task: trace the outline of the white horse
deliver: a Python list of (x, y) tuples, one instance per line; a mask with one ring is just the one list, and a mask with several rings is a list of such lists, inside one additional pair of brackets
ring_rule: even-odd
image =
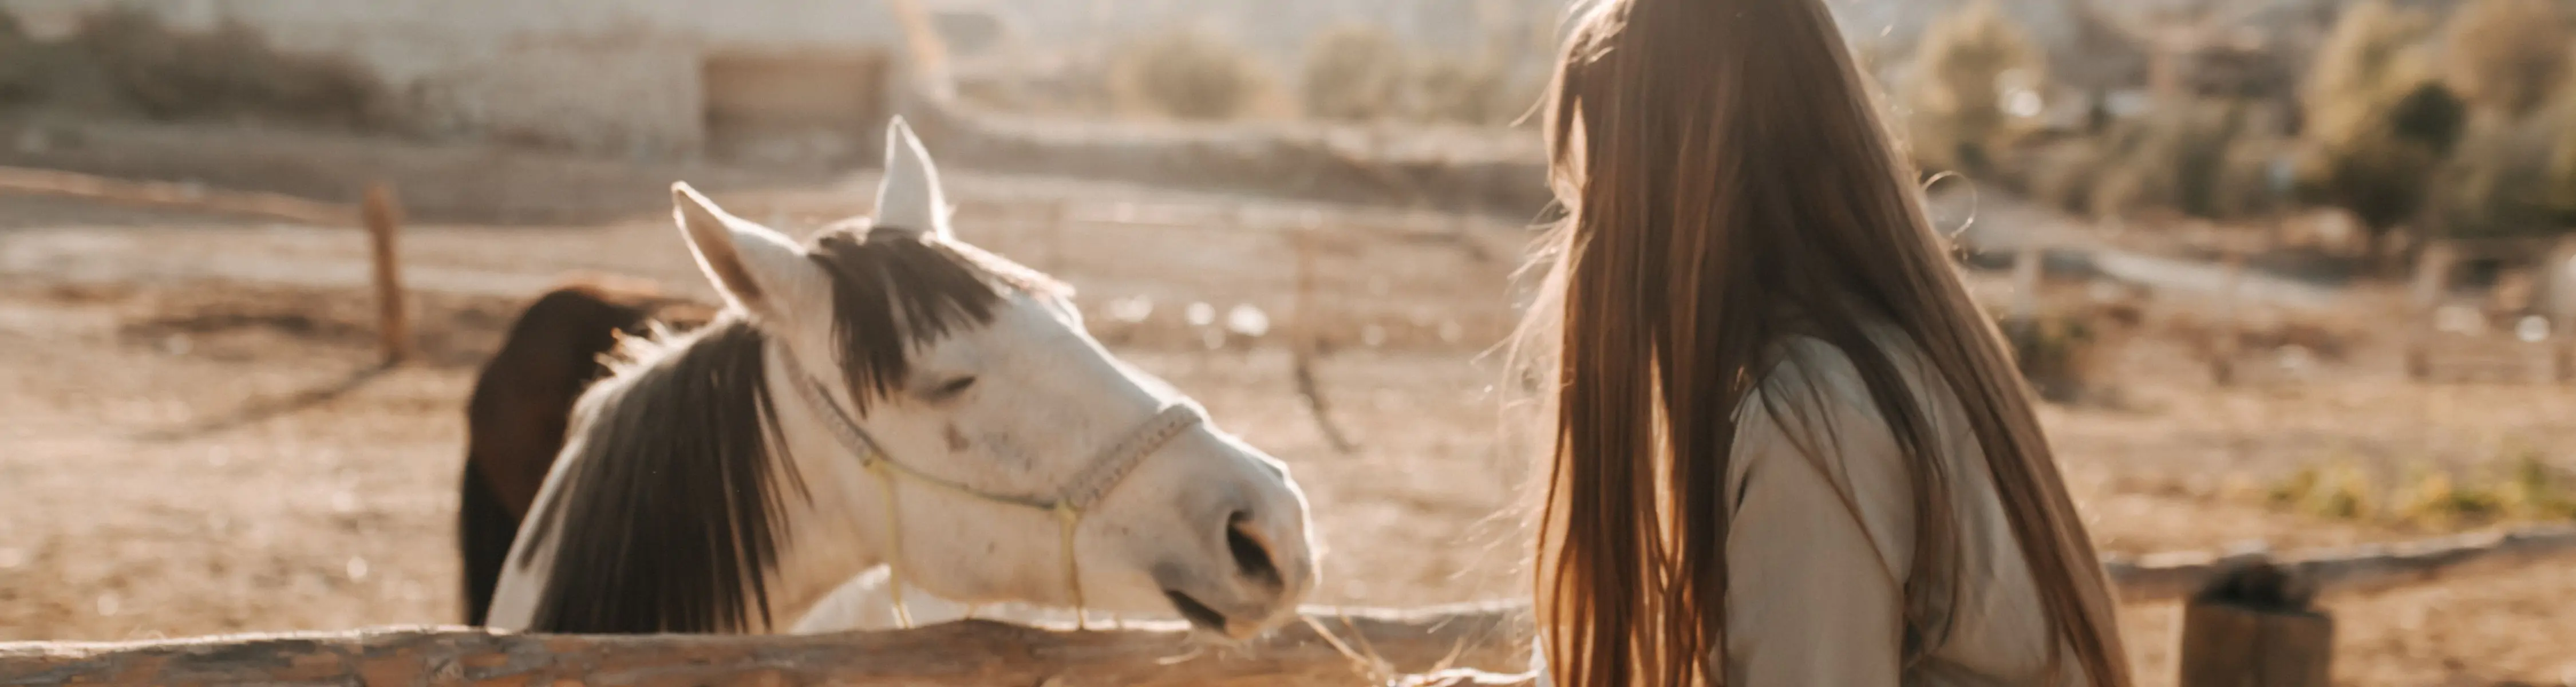
[(728, 302), (718, 320), (689, 334), (626, 342), (616, 372), (579, 399), (568, 438), (512, 547), (488, 617), (495, 628), (553, 632), (762, 632), (870, 626), (868, 604), (821, 604), (837, 588), (873, 569), (888, 602), (918, 591), (956, 605), (1021, 604), (1143, 616), (1180, 616), (1205, 631), (1241, 640), (1285, 621), (1316, 582), (1305, 499), (1281, 463), (1207, 423), (1198, 407), (1163, 383), (1112, 358), (1085, 330), (1060, 283), (954, 239), (935, 166), (899, 119), (888, 132), (888, 163), (874, 219), (835, 224), (801, 246), (771, 229), (731, 216), (683, 184), (675, 184), (676, 219), (703, 270)]

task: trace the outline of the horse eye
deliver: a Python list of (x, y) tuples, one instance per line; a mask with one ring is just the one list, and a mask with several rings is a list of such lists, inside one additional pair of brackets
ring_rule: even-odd
[(928, 397), (932, 400), (941, 401), (951, 399), (965, 392), (975, 384), (978, 378), (971, 376), (965, 376), (947, 382), (932, 390)]

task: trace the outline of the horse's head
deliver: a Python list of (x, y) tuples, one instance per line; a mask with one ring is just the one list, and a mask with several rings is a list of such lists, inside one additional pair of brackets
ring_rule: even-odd
[(768, 228), (731, 216), (684, 185), (675, 186), (676, 216), (702, 268), (726, 298), (787, 353), (772, 373), (777, 405), (786, 434), (837, 439), (791, 443), (813, 498), (896, 505), (856, 532), (909, 583), (960, 602), (1022, 601), (1132, 614), (1177, 614), (1210, 631), (1242, 638), (1283, 620), (1315, 583), (1305, 500), (1279, 461), (1202, 421), (1188, 400), (1160, 381), (1115, 359), (1086, 331), (1065, 286), (955, 239), (934, 165), (908, 128), (898, 121), (889, 130), (888, 162), (873, 221), (848, 221), (801, 245)]

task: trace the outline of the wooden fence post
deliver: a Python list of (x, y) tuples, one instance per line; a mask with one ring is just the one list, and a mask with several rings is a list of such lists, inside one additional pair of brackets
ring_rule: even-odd
[(2185, 604), (2179, 655), (2181, 687), (2328, 687), (2330, 683), (2333, 620), (2312, 606), (2313, 587), (2268, 562), (2259, 562), (2225, 573)]
[(2231, 246), (2222, 259), (2222, 276), (2218, 322), (2212, 366), (2213, 382), (2221, 386), (2231, 385), (2236, 381), (2234, 373), (2237, 360), (2242, 353), (2243, 320), (2240, 302), (2246, 258), (2245, 253)]
[(361, 211), (361, 219), (369, 234), (372, 250), (374, 283), (379, 309), (379, 335), (384, 362), (388, 365), (398, 363), (411, 353), (407, 311), (400, 273), (398, 246), (401, 212), (393, 190), (383, 182), (369, 187), (365, 193)]
[(1292, 359), (1292, 372), (1299, 393), (1304, 399), (1320, 433), (1337, 452), (1348, 455), (1356, 451), (1359, 447), (1334, 421), (1331, 408), (1314, 370), (1320, 342), (1318, 307), (1316, 295), (1316, 255), (1319, 250), (1317, 233), (1323, 218), (1310, 213), (1302, 213), (1286, 233), (1294, 256), (1294, 289), (1291, 320), (1288, 329)]

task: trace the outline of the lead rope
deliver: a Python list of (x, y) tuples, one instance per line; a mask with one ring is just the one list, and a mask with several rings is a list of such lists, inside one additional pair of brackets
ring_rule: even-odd
[(902, 558), (902, 533), (900, 525), (899, 505), (894, 473), (885, 467), (887, 463), (871, 452), (863, 459), (865, 469), (877, 477), (884, 497), (887, 537), (892, 555), (889, 559), (889, 579), (897, 625), (902, 629), (914, 628), (905, 597), (902, 567), (899, 563)]
[(1078, 508), (1065, 501), (1059, 501), (1053, 511), (1060, 525), (1061, 541), (1060, 553), (1065, 564), (1066, 582), (1074, 600), (1074, 609), (1077, 631), (1088, 630), (1087, 617), (1087, 602), (1079, 577), (1079, 565), (1075, 550), (1076, 533), (1082, 513)]
[(904, 559), (896, 477), (902, 477), (980, 500), (1049, 511), (1059, 524), (1061, 558), (1065, 565), (1065, 581), (1074, 601), (1076, 630), (1088, 630), (1087, 598), (1081, 585), (1076, 544), (1078, 528), (1086, 508), (1117, 485), (1146, 456), (1182, 432), (1204, 422), (1204, 413), (1188, 402), (1170, 404), (1109, 447), (1055, 499), (1041, 499), (990, 494), (921, 472), (892, 460), (839, 405), (813, 376), (806, 375), (791, 355), (783, 356), (792, 372), (806, 383), (797, 385), (806, 401), (826, 413), (837, 439), (860, 459), (864, 469), (876, 477), (885, 496), (889, 579), (898, 626), (907, 630), (914, 626), (905, 597), (901, 563)]

